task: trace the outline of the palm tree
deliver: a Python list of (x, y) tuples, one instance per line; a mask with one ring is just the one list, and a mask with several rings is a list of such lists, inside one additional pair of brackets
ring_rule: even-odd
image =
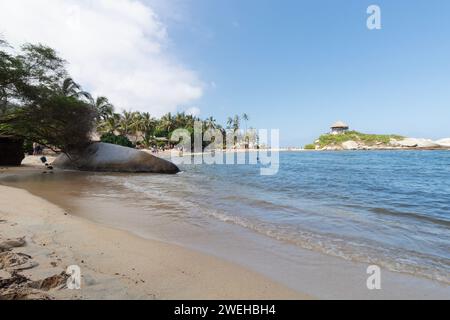
[(245, 123), (245, 131), (247, 131), (247, 122), (249, 121), (249, 117), (248, 114), (244, 113), (242, 115), (242, 119)]
[(162, 128), (168, 133), (166, 134), (170, 134), (170, 133), (174, 127), (175, 121), (174, 123), (174, 119), (171, 113), (169, 111), (169, 113), (165, 115), (161, 118), (161, 123), (160, 121)]
[(141, 114), (141, 128), (143, 132), (153, 134), (153, 130), (154, 132), (156, 122), (154, 118), (147, 112)]
[(99, 123), (98, 130), (102, 133), (109, 133), (114, 134), (115, 132), (120, 130), (121, 124), (121, 118), (120, 114), (114, 113), (113, 114), (104, 120)]
[(131, 117), (129, 125), (130, 133), (130, 134), (134, 136), (134, 140), (135, 144), (137, 143), (140, 133), (142, 136), (143, 128), (143, 122), (141, 113), (137, 112), (131, 112)]
[(188, 119), (185, 113), (186, 112), (180, 112), (182, 113), (177, 113), (173, 119), (174, 125), (177, 128), (182, 128), (186, 126), (188, 121)]
[(114, 113), (114, 106), (109, 102), (108, 98), (101, 96), (96, 99), (97, 100), (91, 99), (91, 104), (95, 109), (97, 112), (98, 116), (100, 120), (105, 120), (109, 117), (111, 117)]
[(79, 98), (83, 98), (88, 100), (92, 100), (92, 99), (91, 95), (87, 92), (83, 91), (80, 85), (76, 83), (73, 79), (69, 77), (64, 80), (61, 88), (61, 92), (64, 96), (69, 97)]
[(240, 117), (237, 115), (235, 115), (233, 119), (233, 128), (234, 130), (238, 130), (240, 127)]
[(133, 126), (133, 122), (135, 114), (134, 112), (128, 111), (123, 111), (121, 116), (119, 132), (123, 135), (128, 135), (132, 134), (133, 130), (132, 128)]
[(227, 119), (227, 129), (231, 129), (233, 126), (233, 118), (229, 117)]
[(199, 118), (189, 114), (190, 115), (186, 115), (185, 119), (185, 123), (184, 127), (187, 128), (194, 128), (195, 121), (200, 121), (200, 119)]
[(140, 114), (140, 122), (139, 126), (140, 130), (143, 134), (142, 138), (143, 145), (147, 148), (149, 148), (153, 139), (153, 137), (156, 125), (156, 121), (155, 119), (151, 117), (150, 113), (147, 112), (145, 113)]
[(212, 117), (207, 118), (205, 122), (205, 125), (206, 129), (215, 129), (217, 128), (217, 124), (215, 119), (211, 116)]
[(242, 121), (243, 119), (245, 123), (245, 127), (244, 138), (246, 148), (248, 148), (250, 144), (250, 136), (248, 135), (247, 124), (249, 117), (247, 113), (243, 113), (242, 116)]
[[(237, 115), (233, 116), (235, 117), (228, 117), (227, 122), (227, 129), (232, 129), (235, 131), (239, 130), (240, 126), (240, 117)], [(236, 145), (237, 141), (237, 137), (234, 137), (234, 145)]]

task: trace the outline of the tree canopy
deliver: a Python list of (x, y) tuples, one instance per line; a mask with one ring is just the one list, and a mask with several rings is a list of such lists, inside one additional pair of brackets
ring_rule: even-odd
[[(225, 137), (226, 131), (212, 116), (203, 121), (199, 117), (181, 112), (175, 114), (169, 113), (158, 119), (147, 113), (132, 111), (115, 112), (115, 108), (106, 97), (94, 97), (71, 78), (66, 69), (66, 61), (59, 57), (56, 51), (41, 44), (26, 44), (17, 50), (11, 46), (4, 40), (0, 39), (0, 134), (18, 137), (28, 142), (36, 142), (54, 149), (58, 149), (66, 153), (75, 152), (90, 143), (93, 131), (103, 135), (103, 140), (114, 143), (118, 141), (123, 144), (130, 139), (132, 144), (147, 147), (171, 143), (168, 139), (176, 129), (184, 128), (194, 135), (194, 122), (202, 122), (203, 131), (210, 129), (219, 129)], [(227, 130), (238, 130), (243, 120), (247, 131), (248, 115), (244, 113), (241, 118), (238, 114), (227, 120)]]
[(0, 135), (10, 135), (59, 149), (65, 152), (75, 151), (79, 147), (83, 147), (90, 142), (90, 135), (95, 127), (95, 121), (97, 117), (97, 111), (91, 101), (90, 95), (82, 91), (81, 87), (70, 78), (65, 67), (65, 61), (52, 49), (41, 44), (37, 45), (25, 44), (18, 52), (3, 40), (0, 43)]

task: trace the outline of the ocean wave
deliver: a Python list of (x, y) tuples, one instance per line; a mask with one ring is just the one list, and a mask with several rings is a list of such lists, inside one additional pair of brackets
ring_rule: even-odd
[(419, 221), (425, 221), (444, 226), (450, 227), (450, 221), (445, 219), (441, 219), (433, 216), (419, 214), (414, 212), (404, 212), (396, 210), (393, 210), (385, 208), (369, 208), (368, 210), (375, 213), (380, 214), (399, 217), (407, 218), (411, 219), (415, 219)]
[(414, 251), (382, 246), (374, 242), (361, 241), (361, 239), (341, 238), (335, 238), (330, 234), (323, 234), (301, 230), (294, 230), (288, 226), (284, 226), (231, 215), (212, 210), (207, 212), (208, 215), (223, 222), (230, 223), (237, 225), (277, 240), (298, 246), (305, 249), (319, 252), (351, 261), (370, 264), (375, 264), (393, 271), (419, 276), (445, 283), (450, 285), (450, 260), (430, 255), (427, 255)]

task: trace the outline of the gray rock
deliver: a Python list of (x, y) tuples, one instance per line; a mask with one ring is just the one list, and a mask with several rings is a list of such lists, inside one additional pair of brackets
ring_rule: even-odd
[(340, 151), (344, 149), (340, 146), (337, 146), (333, 145), (331, 146), (327, 146), (321, 149), (321, 150), (328, 151)]
[(436, 143), (429, 139), (408, 138), (397, 142), (399, 146), (404, 147), (410, 147), (415, 148), (413, 147), (422, 148), (436, 148), (441, 147)]
[(56, 168), (67, 169), (72, 169), (85, 171), (108, 172), (138, 172), (159, 173), (174, 174), (179, 172), (179, 168), (174, 164), (166, 160), (154, 156), (148, 153), (134, 149), (106, 143), (93, 143), (83, 151), (76, 154), (71, 154), (70, 158), (64, 154), (60, 155), (53, 163)]
[(437, 144), (443, 147), (450, 147), (450, 138), (443, 138), (445, 139), (441, 139), (435, 142), (437, 143)]
[(357, 142), (353, 141), (345, 141), (347, 142), (342, 143), (342, 148), (345, 150), (355, 150), (359, 149), (359, 146)]
[(399, 142), (395, 139), (393, 139), (391, 138), (389, 142), (389, 145), (393, 147), (400, 147), (400, 146)]

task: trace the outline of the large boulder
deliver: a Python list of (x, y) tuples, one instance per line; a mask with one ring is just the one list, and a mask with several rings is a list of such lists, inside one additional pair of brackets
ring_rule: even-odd
[(439, 148), (440, 146), (439, 144), (429, 139), (405, 138), (407, 139), (405, 139), (397, 142), (399, 146), (403, 147), (416, 148)]
[(344, 150), (355, 150), (359, 149), (359, 146), (357, 142), (353, 141), (347, 141), (343, 143), (342, 142), (342, 146)]
[(443, 147), (450, 147), (450, 138), (443, 138), (445, 139), (441, 139), (437, 141), (436, 142), (436, 143)]
[(327, 146), (319, 150), (330, 151), (341, 151), (343, 150), (342, 146), (330, 145), (331, 146)]
[(25, 156), (23, 148), (23, 140), (12, 137), (4, 136), (0, 136), (0, 165), (9, 166), (20, 166), (22, 161)]
[(174, 174), (179, 172), (179, 168), (174, 164), (166, 160), (154, 156), (148, 153), (134, 149), (106, 143), (93, 143), (84, 150), (75, 154), (71, 154), (70, 158), (64, 154), (60, 155), (53, 163), (55, 167), (63, 169), (73, 169), (85, 171), (108, 172), (130, 172), (157, 173)]

